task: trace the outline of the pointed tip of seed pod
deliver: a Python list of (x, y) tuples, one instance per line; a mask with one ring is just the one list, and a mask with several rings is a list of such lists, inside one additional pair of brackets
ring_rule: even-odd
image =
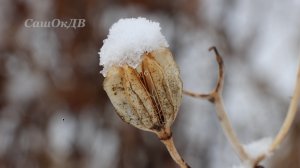
[(141, 60), (141, 56), (146, 52), (151, 52), (157, 49), (164, 48), (169, 46), (165, 38), (161, 33), (161, 28), (159, 23), (148, 20), (145, 18), (138, 17), (140, 18), (129, 18), (121, 19), (117, 22), (113, 24), (109, 31), (108, 37), (103, 41), (103, 45), (99, 52), (100, 58), (100, 65), (105, 66), (101, 72), (105, 77), (108, 70), (111, 66), (117, 66), (128, 65), (134, 68), (139, 64)]

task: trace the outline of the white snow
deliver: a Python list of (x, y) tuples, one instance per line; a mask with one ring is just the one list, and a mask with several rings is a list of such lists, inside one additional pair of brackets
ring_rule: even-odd
[(162, 48), (169, 46), (165, 38), (161, 33), (161, 28), (159, 23), (148, 20), (145, 18), (138, 17), (140, 18), (129, 18), (121, 19), (117, 22), (113, 24), (109, 31), (108, 37), (103, 41), (103, 45), (99, 52), (100, 58), (100, 65), (105, 66), (101, 72), (105, 77), (108, 70), (111, 66), (117, 66), (128, 65), (136, 69), (141, 60), (141, 56), (146, 52), (150, 52)]
[[(268, 155), (267, 156), (271, 154), (268, 151), (268, 149), (271, 144), (273, 140), (272, 138), (268, 137), (267, 138), (263, 138), (259, 140), (255, 141), (243, 146), (244, 148), (251, 158), (255, 158), (259, 155), (264, 153), (264, 154)], [(250, 162), (243, 162), (242, 164), (233, 166), (232, 168), (252, 168)]]
[(231, 168), (252, 168), (247, 164), (243, 164), (236, 166), (236, 165)]
[(252, 142), (246, 145), (244, 145), (244, 147), (246, 151), (250, 156), (251, 158), (255, 158), (259, 155), (263, 153), (267, 154), (268, 155), (269, 155), (268, 150), (268, 149), (272, 142), (272, 138), (268, 137), (266, 138), (264, 138), (257, 141)]
[(251, 164), (247, 162), (243, 162), (242, 164), (233, 166), (232, 168), (252, 168)]

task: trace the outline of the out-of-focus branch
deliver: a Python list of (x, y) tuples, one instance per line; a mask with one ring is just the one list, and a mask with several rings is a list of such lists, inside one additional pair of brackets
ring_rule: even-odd
[(215, 53), (219, 68), (218, 80), (216, 86), (211, 93), (207, 94), (202, 94), (194, 93), (189, 91), (185, 91), (184, 93), (190, 96), (198, 98), (202, 98), (206, 99), (215, 104), (215, 106), (217, 113), (218, 118), (221, 125), (226, 136), (230, 142), (234, 150), (242, 161), (246, 161), (250, 159), (248, 155), (245, 151), (242, 145), (237, 137), (235, 132), (233, 129), (225, 110), (222, 97), (222, 93), (224, 81), (224, 66), (222, 58), (219, 53), (216, 47), (212, 47), (208, 49), (210, 50), (208, 51), (214, 51)]
[(255, 162), (256, 164), (263, 160), (267, 157), (267, 154), (272, 154), (280, 145), (283, 141), (287, 135), (290, 129), (296, 115), (300, 97), (300, 62), (299, 62), (297, 75), (296, 80), (296, 82), (294, 91), (286, 117), (283, 124), (278, 133), (274, 139), (267, 152), (265, 153), (260, 154), (256, 159)]
[(274, 152), (278, 146), (282, 143), (283, 140), (286, 136), (293, 122), (297, 112), (297, 107), (299, 102), (300, 94), (300, 63), (299, 63), (297, 75), (296, 84), (294, 91), (293, 97), (292, 97), (288, 111), (287, 115), (283, 124), (279, 132), (270, 147), (269, 152)]
[(300, 97), (300, 63), (299, 63), (297, 75), (296, 84), (293, 97), (292, 97), (288, 111), (287, 115), (281, 128), (270, 146), (267, 151), (264, 151), (255, 158), (251, 158), (239, 141), (232, 127), (225, 110), (222, 97), (222, 93), (224, 78), (224, 68), (223, 61), (220, 55), (215, 47), (211, 47), (209, 50), (213, 50), (215, 53), (219, 68), (218, 82), (215, 88), (211, 93), (207, 94), (203, 94), (187, 91), (183, 92), (188, 95), (193, 97), (206, 99), (215, 104), (215, 107), (217, 112), (218, 118), (225, 133), (228, 139), (243, 163), (244, 162), (250, 164), (253, 168), (259, 167), (258, 164), (267, 157), (268, 154), (272, 154), (280, 145), (284, 139), (287, 135), (295, 118)]

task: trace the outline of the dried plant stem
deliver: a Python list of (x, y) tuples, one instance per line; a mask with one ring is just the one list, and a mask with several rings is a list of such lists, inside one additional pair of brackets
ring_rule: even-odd
[(166, 129), (158, 133), (157, 134), (161, 141), (166, 147), (172, 158), (180, 167), (181, 168), (190, 168), (190, 167), (182, 158), (178, 152), (175, 146), (172, 136), (172, 134), (169, 128)]
[(218, 118), (225, 134), (228, 139), (233, 147), (234, 151), (238, 154), (239, 158), (243, 161), (247, 161), (249, 158), (248, 154), (245, 151), (239, 140), (236, 135), (234, 130), (233, 129), (225, 110), (222, 97), (222, 92), (224, 80), (224, 66), (223, 61), (221, 57), (216, 48), (217, 47), (212, 47), (208, 50), (210, 51), (214, 51), (216, 56), (216, 59), (218, 63), (219, 69), (218, 81), (216, 86), (212, 92), (208, 94), (199, 94), (188, 91), (184, 91), (184, 93), (190, 96), (198, 98), (206, 99), (215, 104), (215, 106)]
[(241, 144), (238, 139), (233, 129), (225, 110), (222, 97), (222, 93), (224, 77), (223, 63), (222, 59), (220, 55), (215, 47), (212, 47), (208, 50), (214, 50), (219, 67), (219, 73), (218, 80), (217, 84), (215, 88), (211, 93), (207, 94), (201, 94), (188, 91), (184, 91), (184, 93), (190, 96), (198, 98), (206, 99), (215, 104), (215, 106), (219, 120), (223, 129), (233, 148), (243, 162), (246, 162), (250, 164), (255, 167), (263, 160), (267, 157), (267, 154), (273, 153), (280, 145), (286, 136), (291, 127), (293, 121), (296, 115), (299, 101), (300, 97), (300, 63), (299, 63), (297, 75), (296, 84), (293, 97), (292, 97), (288, 111), (287, 115), (282, 126), (279, 131), (272, 143), (268, 149), (268, 151), (265, 151), (257, 156), (256, 158), (251, 158), (247, 152), (246, 152)]
[(208, 100), (212, 98), (211, 94), (200, 94), (189, 91), (183, 90), (183, 93), (192, 97), (206, 99)]
[[(288, 112), (285, 119), (283, 124), (278, 133), (274, 139), (267, 152), (268, 153), (273, 153), (280, 145), (287, 135), (290, 129), (296, 115), (300, 97), (300, 63), (299, 61), (297, 76), (296, 83), (292, 99), (291, 100), (289, 107)], [(256, 164), (263, 160), (267, 157), (265, 152), (256, 158), (255, 163)]]
[(162, 140), (162, 144), (163, 142), (164, 144), (168, 150), (171, 156), (176, 163), (182, 168), (188, 168), (191, 166), (187, 166), (189, 165), (182, 159), (177, 150), (174, 144), (173, 138), (171, 138), (167, 140)]
[[(286, 136), (289, 130), (296, 115), (297, 111), (297, 107), (299, 102), (300, 92), (300, 68), (299, 66), (298, 68), (297, 79), (295, 88), (293, 97), (292, 97), (289, 108), (288, 113), (282, 126), (279, 132), (270, 147), (269, 151), (272, 152), (281, 144), (283, 140)], [(300, 66), (300, 64), (298, 65)]]
[(242, 161), (247, 161), (249, 158), (248, 154), (245, 151), (239, 140), (236, 135), (234, 131), (227, 115), (224, 108), (222, 97), (217, 94), (214, 97), (215, 102), (215, 107), (217, 112), (218, 118), (225, 134), (226, 136), (229, 140), (234, 150), (238, 155)]

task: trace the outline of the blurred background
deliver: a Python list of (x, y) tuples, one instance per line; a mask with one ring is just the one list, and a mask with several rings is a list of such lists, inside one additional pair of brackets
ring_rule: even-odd
[[(0, 168), (172, 168), (176, 166), (165, 148), (154, 134), (141, 131), (121, 121), (116, 114), (102, 87), (103, 77), (100, 72), (98, 52), (107, 36), (110, 26), (120, 18), (141, 16), (159, 22), (181, 71), (181, 75), (185, 89), (205, 93), (214, 87), (217, 75), (217, 66), (213, 53), (208, 52), (208, 48), (213, 45), (217, 46), (225, 62), (225, 78), (224, 99), (229, 116), (241, 141), (246, 144), (264, 137), (274, 137), (279, 129), (286, 113), (293, 90), (299, 57), (300, 35), (300, 0), (277, 1), (267, 0), (145, 0), (89, 0), (85, 1), (73, 0), (0, 0)], [(240, 162), (227, 141), (217, 120), (213, 105), (208, 102), (183, 96), (183, 102), (177, 118), (173, 126), (173, 134), (176, 146), (183, 157), (193, 168), (229, 168)], [(289, 136), (274, 155), (262, 164), (268, 168), (300, 168), (300, 117), (298, 113)], [(42, 21), (80, 19), (85, 19), (85, 26), (80, 28), (28, 28), (23, 24), (27, 18)]]

